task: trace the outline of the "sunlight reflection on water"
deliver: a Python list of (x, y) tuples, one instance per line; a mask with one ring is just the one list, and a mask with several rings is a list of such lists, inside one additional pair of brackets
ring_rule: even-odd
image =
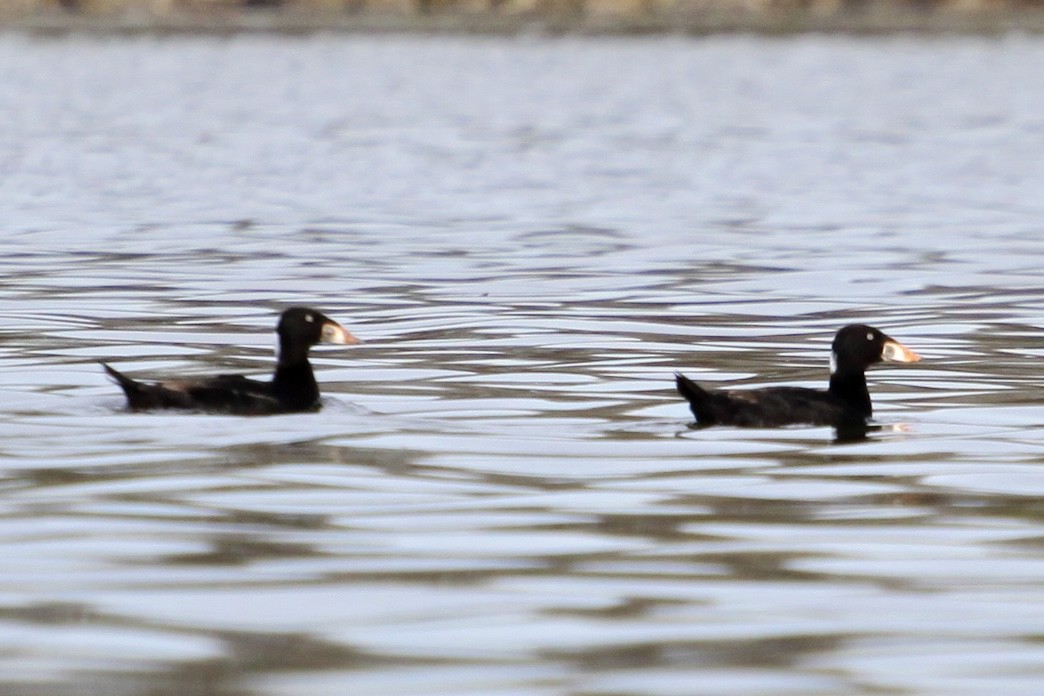
[[(6, 393), (0, 508), (0, 686), (14, 694), (138, 693), (147, 687), (191, 694), (692, 694), (702, 694), (1039, 693), (1042, 679), (1038, 496), (1043, 489), (1039, 365), (1044, 297), (1040, 281), (1043, 92), (1033, 87), (1044, 44), (1037, 39), (942, 39), (484, 40), (358, 37), (33, 40), (9, 35), (0, 47), (16, 109), (1, 109), (0, 149), (14, 155), (5, 168), (0, 388)], [(868, 376), (881, 428), (859, 443), (836, 444), (830, 428), (695, 430), (670, 381), (677, 369), (709, 384), (822, 386), (833, 331), (855, 321), (876, 324), (926, 356), (917, 366), (876, 368)], [(126, 412), (95, 361), (105, 359), (132, 373), (268, 372), (277, 310), (291, 304), (317, 305), (365, 341), (352, 349), (316, 349), (313, 360), (326, 400), (321, 413), (254, 419)], [(42, 69), (54, 89), (32, 89)], [(969, 98), (981, 86), (997, 99)]]

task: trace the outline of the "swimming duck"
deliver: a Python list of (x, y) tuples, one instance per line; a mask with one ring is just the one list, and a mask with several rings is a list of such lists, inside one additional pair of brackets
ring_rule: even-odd
[(909, 363), (919, 361), (920, 356), (874, 327), (860, 324), (846, 326), (837, 332), (832, 345), (830, 382), (827, 391), (800, 387), (776, 387), (753, 390), (730, 391), (720, 390), (708, 391), (680, 373), (676, 373), (676, 386), (680, 394), (687, 399), (698, 425), (719, 424), (752, 427), (771, 427), (798, 424), (839, 426), (864, 423), (872, 416), (872, 406), (864, 372), (872, 365), (882, 361)]
[(148, 383), (135, 380), (102, 363), (105, 370), (125, 392), (130, 410), (175, 409), (243, 415), (261, 415), (319, 410), (320, 392), (308, 359), (309, 348), (318, 343), (355, 344), (361, 342), (340, 325), (317, 310), (305, 307), (293, 307), (282, 312), (276, 330), (279, 338), (278, 359), (272, 380), (267, 382), (250, 379), (241, 375), (229, 374), (200, 378), (174, 379)]

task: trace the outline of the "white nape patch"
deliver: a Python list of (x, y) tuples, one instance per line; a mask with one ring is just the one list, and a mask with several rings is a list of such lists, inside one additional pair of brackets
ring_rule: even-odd
[(830, 360), (830, 374), (832, 375), (836, 373), (837, 367), (837, 355), (836, 351), (831, 351)]

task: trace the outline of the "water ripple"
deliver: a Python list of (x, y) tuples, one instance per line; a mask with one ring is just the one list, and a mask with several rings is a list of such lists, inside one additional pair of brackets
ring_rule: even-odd
[[(162, 692), (197, 694), (691, 694), (705, 694), (1040, 693), (1040, 566), (1042, 253), (1040, 40), (1028, 37), (973, 39), (728, 38), (639, 40), (280, 37), (43, 40), (0, 37), (4, 234), (0, 242), (3, 432), (0, 442), (0, 537), (8, 548), (0, 576), (0, 692), (31, 695)], [(319, 306), (365, 340), (353, 349), (317, 348), (313, 360), (326, 400), (321, 413), (261, 418), (129, 413), (96, 362), (106, 359), (131, 373), (269, 372), (277, 311), (293, 303)], [(677, 369), (713, 386), (825, 385), (832, 333), (852, 321), (877, 324), (926, 357), (917, 366), (875, 368), (868, 376), (880, 427), (852, 442), (825, 428), (695, 429), (670, 380)]]

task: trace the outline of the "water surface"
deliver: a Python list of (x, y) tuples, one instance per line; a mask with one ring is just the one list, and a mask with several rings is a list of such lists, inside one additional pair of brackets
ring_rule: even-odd
[[(1044, 686), (1042, 330), (1044, 326), (1044, 92), (1041, 39), (796, 39), (490, 40), (357, 37), (37, 40), (0, 37), (0, 333), (0, 458), (0, 691), (15, 696), (166, 694), (219, 696), (452, 695), (701, 696), (901, 694), (1040, 694)], [(129, 413), (95, 361), (103, 359), (132, 374), (270, 370), (276, 312), (291, 304), (317, 305), (367, 342), (314, 351), (326, 405), (320, 413), (262, 418)], [(832, 332), (857, 320), (877, 325), (926, 357), (918, 365), (879, 367), (869, 375), (879, 428), (860, 441), (840, 441), (829, 428), (696, 429), (671, 383), (677, 369), (711, 386), (823, 385)]]

